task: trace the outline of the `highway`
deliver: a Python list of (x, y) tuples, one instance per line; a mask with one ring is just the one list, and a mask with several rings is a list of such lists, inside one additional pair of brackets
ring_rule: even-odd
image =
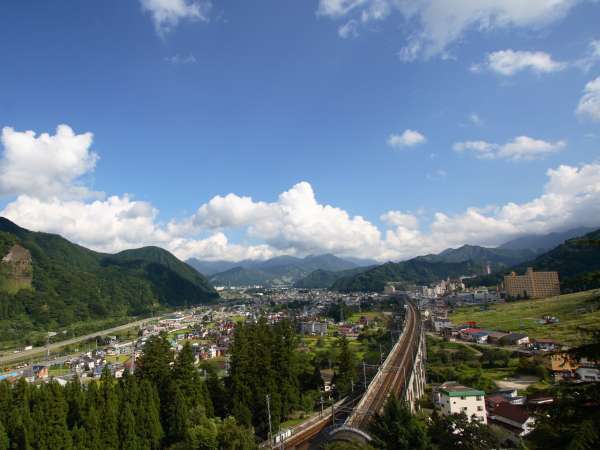
[[(104, 330), (54, 343), (50, 344), (49, 347), (50, 352), (72, 344), (79, 343), (98, 336), (108, 335), (131, 328), (141, 326), (149, 322), (158, 319), (156, 318), (147, 318)], [(48, 350), (48, 347), (36, 347), (29, 350), (13, 353), (6, 354), (0, 357), (0, 366), (4, 366), (11, 363), (28, 359), (41, 354), (45, 354)]]

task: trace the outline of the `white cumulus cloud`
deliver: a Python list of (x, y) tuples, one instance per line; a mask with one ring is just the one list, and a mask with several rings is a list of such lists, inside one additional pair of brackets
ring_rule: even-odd
[(550, 54), (539, 51), (535, 52), (527, 51), (517, 51), (510, 49), (493, 52), (488, 54), (484, 63), (472, 67), (472, 71), (479, 71), (485, 69), (504, 76), (511, 76), (521, 71), (530, 70), (538, 74), (554, 72), (562, 70), (566, 68), (568, 64), (561, 62), (555, 61)]
[(98, 155), (91, 150), (93, 135), (89, 133), (76, 134), (68, 125), (59, 125), (54, 135), (43, 133), (38, 136), (32, 131), (16, 131), (8, 126), (2, 129), (1, 141), (4, 151), (0, 160), (0, 195), (25, 194), (41, 197), (47, 197), (56, 195), (69, 196), (89, 195), (90, 191), (78, 183), (80, 177), (93, 170), (98, 159)]
[(143, 10), (151, 15), (156, 30), (159, 35), (163, 36), (177, 26), (181, 20), (200, 21), (209, 22), (209, 14), (212, 8), (212, 3), (207, 0), (140, 0), (141, 5)]
[(502, 145), (482, 141), (472, 141), (458, 142), (454, 144), (453, 149), (458, 153), (470, 152), (480, 159), (508, 159), (514, 161), (540, 159), (550, 154), (558, 152), (566, 147), (566, 141), (562, 140), (551, 142), (533, 138), (526, 136), (519, 136), (510, 141)]
[(387, 142), (389, 146), (396, 148), (413, 147), (426, 142), (426, 137), (418, 131), (407, 129), (401, 134), (391, 134), (388, 138)]
[(580, 100), (576, 110), (578, 115), (589, 118), (594, 121), (600, 121), (600, 76), (586, 84), (584, 94)]

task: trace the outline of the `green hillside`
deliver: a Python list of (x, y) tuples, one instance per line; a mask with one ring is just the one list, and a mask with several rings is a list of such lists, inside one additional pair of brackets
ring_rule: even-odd
[[(581, 327), (588, 329), (600, 329), (600, 290), (595, 290), (563, 295), (544, 299), (527, 300), (490, 305), (488, 309), (482, 311), (478, 306), (459, 308), (448, 317), (455, 324), (460, 324), (470, 321), (476, 322), (478, 327), (493, 330), (500, 330), (526, 333), (533, 338), (547, 338), (571, 345), (579, 344), (592, 336), (580, 332)], [(545, 316), (557, 317), (560, 322), (555, 324), (540, 324), (538, 321)]]
[(129, 316), (146, 315), (160, 308), (178, 307), (209, 302), (219, 297), (204, 277), (163, 249), (152, 247), (126, 251), (113, 255), (98, 253), (72, 243), (57, 235), (27, 231), (4, 218), (0, 218), (0, 248), (3, 257), (13, 243), (18, 243), (30, 252), (33, 265), (32, 289), (23, 289), (15, 293), (0, 289), (0, 341), (19, 340), (37, 331), (54, 330), (76, 324), (107, 319), (124, 319)]
[(448, 277), (457, 277), (475, 272), (477, 270), (471, 262), (450, 263), (440, 262), (432, 262), (416, 258), (406, 261), (397, 263), (389, 262), (355, 275), (347, 276), (337, 280), (331, 287), (331, 289), (344, 292), (357, 291), (382, 292), (387, 282), (403, 282), (421, 285), (430, 283)]
[[(552, 250), (539, 256), (531, 261), (514, 266), (510, 270), (519, 273), (524, 273), (527, 267), (532, 267), (536, 270), (558, 271), (563, 292), (572, 292), (591, 289), (600, 287), (600, 230), (596, 230), (581, 237), (568, 240)], [(491, 275), (470, 280), (470, 284), (484, 284), (488, 285), (495, 284), (501, 281), (503, 276), (509, 270), (504, 270)]]
[(304, 289), (324, 289), (329, 288), (338, 280), (344, 277), (355, 275), (369, 270), (369, 267), (359, 267), (351, 269), (339, 271), (334, 271), (318, 269), (312, 272), (305, 277), (297, 281), (294, 285), (294, 287)]

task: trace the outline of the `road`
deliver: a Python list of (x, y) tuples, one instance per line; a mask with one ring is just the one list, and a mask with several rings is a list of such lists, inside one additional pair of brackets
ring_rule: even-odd
[[(147, 318), (104, 330), (54, 343), (50, 344), (49, 347), (50, 352), (61, 348), (70, 345), (85, 341), (94, 337), (108, 335), (122, 331), (131, 328), (144, 325), (149, 322), (158, 319), (156, 318)], [(29, 350), (4, 355), (0, 357), (0, 367), (17, 361), (25, 360), (38, 355), (46, 353), (48, 351), (48, 347), (36, 347)]]

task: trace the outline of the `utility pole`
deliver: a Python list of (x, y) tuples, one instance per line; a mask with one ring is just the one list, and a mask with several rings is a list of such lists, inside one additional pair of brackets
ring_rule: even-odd
[(267, 409), (268, 415), (269, 435), (269, 444), (270, 448), (273, 448), (272, 424), (271, 422), (270, 401), (270, 394), (266, 394)]
[(324, 413), (324, 405), (323, 394), (321, 390), (320, 395), (320, 400), (321, 412), (320, 417), (322, 417)]
[(379, 344), (380, 356), (380, 367), (383, 363), (383, 357), (382, 346), (383, 345)]
[(332, 403), (331, 407), (332, 413), (332, 426), (335, 426), (335, 403)]
[(363, 362), (363, 369), (364, 387), (365, 391), (367, 390), (367, 386), (366, 371), (366, 365), (364, 359)]

